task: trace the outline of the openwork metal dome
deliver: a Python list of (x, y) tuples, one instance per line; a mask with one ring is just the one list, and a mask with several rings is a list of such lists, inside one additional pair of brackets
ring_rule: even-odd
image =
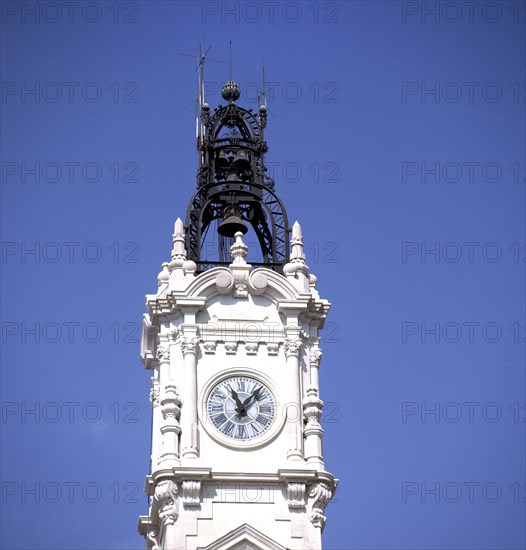
[[(197, 123), (197, 148), (199, 152), (199, 164), (197, 174), (197, 190), (191, 200), (187, 210), (185, 227), (186, 233), (186, 245), (189, 259), (196, 262), (199, 271), (228, 263), (230, 246), (237, 231), (245, 233), (252, 227), (260, 245), (262, 262), (251, 262), (280, 271), (289, 258), (289, 230), (287, 215), (283, 204), (274, 191), (274, 181), (267, 174), (263, 155), (269, 150), (263, 134), (267, 123), (267, 110), (264, 105), (260, 105), (257, 114), (234, 103), (241, 95), (240, 85), (231, 80), (222, 86), (222, 96), (228, 103), (211, 109), (201, 94), (200, 113)], [(218, 245), (216, 258), (204, 254), (204, 244), (212, 226), (216, 227)]]

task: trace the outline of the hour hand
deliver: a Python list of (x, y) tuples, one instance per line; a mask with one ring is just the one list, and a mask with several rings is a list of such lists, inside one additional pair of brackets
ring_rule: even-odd
[(243, 408), (243, 404), (241, 402), (237, 393), (234, 389), (231, 389), (231, 394), (234, 399), (236, 403), (236, 410), (241, 409)]
[(232, 389), (231, 390), (231, 394), (235, 401), (236, 405), (235, 409), (236, 413), (242, 416), (246, 416), (246, 412), (245, 407), (246, 407), (245, 403), (242, 403), (236, 391)]

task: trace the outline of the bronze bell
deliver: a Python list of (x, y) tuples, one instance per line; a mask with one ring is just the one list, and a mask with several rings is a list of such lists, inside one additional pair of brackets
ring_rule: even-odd
[(229, 164), (229, 163), (225, 155), (225, 151), (224, 150), (220, 150), (216, 156), (215, 162), (215, 166), (216, 170), (221, 171), (227, 168)]
[(219, 234), (225, 237), (234, 237), (237, 232), (239, 231), (246, 235), (248, 228), (242, 219), (238, 208), (234, 206), (225, 208), (223, 215), (223, 221), (219, 224), (218, 229)]
[(240, 181), (238, 174), (235, 172), (230, 172), (227, 177), (226, 180), (226, 182), (231, 183), (239, 183)]
[(234, 162), (234, 166), (237, 170), (244, 171), (249, 171), (251, 168), (251, 164), (246, 151), (242, 150), (239, 150), (236, 155), (236, 158)]

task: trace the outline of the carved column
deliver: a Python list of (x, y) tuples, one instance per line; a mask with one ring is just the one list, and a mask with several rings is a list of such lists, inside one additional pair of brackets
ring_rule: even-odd
[(313, 346), (310, 351), (310, 384), (317, 389), (319, 389), (319, 369), (322, 356), (322, 352), (317, 346)]
[(287, 381), (287, 386), (288, 390), (287, 395), (286, 410), (287, 426), (289, 445), (287, 456), (288, 460), (302, 460), (303, 458), (301, 439), (301, 430), (302, 418), (300, 388), (300, 373), (299, 358), (302, 342), (296, 335), (297, 330), (293, 330), (293, 335), (285, 340), (284, 348), (286, 357)]
[(158, 377), (158, 369), (156, 368), (151, 380), (150, 400), (152, 404), (152, 436), (151, 459), (152, 469), (154, 469), (158, 462), (160, 451), (160, 444), (159, 439), (161, 422), (160, 399), (160, 391)]
[(163, 418), (161, 427), (162, 441), (162, 451), (158, 463), (164, 467), (174, 466), (179, 464), (179, 435), (180, 431), (179, 418), (181, 410), (181, 400), (177, 392), (176, 385), (169, 384), (165, 386), (161, 400), (161, 409)]
[(307, 396), (303, 404), (305, 423), (304, 433), (305, 441), (305, 458), (308, 463), (322, 470), (324, 469), (323, 460), (322, 443), (323, 429), (320, 423), (320, 419), (323, 405), (322, 401), (318, 399), (318, 389), (310, 386), (306, 390)]
[(156, 352), (159, 365), (159, 381), (161, 385), (166, 384), (170, 377), (170, 350), (168, 338), (165, 334), (159, 337), (159, 341)]
[[(170, 348), (168, 336), (165, 334), (158, 335), (158, 343), (156, 351), (156, 355), (158, 362), (158, 374), (156, 387), (156, 391), (152, 391), (151, 398), (157, 398), (157, 403), (152, 400), (153, 411), (152, 442), (152, 468), (156, 467), (160, 460), (164, 445), (162, 433), (163, 419), (160, 400), (161, 388), (170, 382)], [(156, 450), (155, 456), (153, 450), (153, 439), (157, 439), (155, 444)]]
[(306, 391), (306, 397), (303, 404), (303, 409), (305, 424), (304, 432), (305, 442), (305, 458), (308, 463), (324, 470), (322, 445), (323, 429), (321, 425), (320, 420), (322, 413), (323, 403), (319, 398), (318, 371), (321, 358), (321, 351), (316, 347), (310, 350), (310, 377), (311, 383)]
[(199, 340), (196, 336), (184, 336), (181, 340), (181, 346), (184, 359), (184, 377), (185, 397), (184, 408), (182, 418), (183, 422), (182, 431), (182, 452), (184, 458), (199, 458), (197, 424), (198, 420), (197, 401), (197, 355)]

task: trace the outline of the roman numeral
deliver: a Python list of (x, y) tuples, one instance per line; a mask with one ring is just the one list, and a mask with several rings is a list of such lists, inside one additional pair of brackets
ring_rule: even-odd
[(216, 389), (216, 390), (213, 391), (211, 395), (211, 400), (216, 401), (222, 403), (224, 403), (226, 399), (226, 396)]
[(263, 402), (268, 401), (272, 401), (271, 397), (267, 390), (263, 388), (260, 392), (258, 397), (258, 401)]
[(212, 419), (215, 425), (219, 427), (220, 426), (222, 425), (227, 421), (227, 417), (222, 413), (221, 413), (213, 416)]
[(254, 421), (260, 424), (264, 427), (266, 427), (268, 424), (270, 420), (269, 418), (258, 414), (258, 415)]
[(248, 435), (245, 425), (241, 425), (238, 425), (237, 436), (238, 438), (245, 439)]
[(227, 435), (232, 437), (236, 425), (233, 422), (229, 421), (224, 425), (223, 430), (223, 432)]
[(260, 404), (259, 409), (261, 414), (271, 415), (273, 412), (273, 408), (272, 404)]
[(220, 413), (223, 411), (223, 406), (220, 404), (210, 403), (209, 406), (209, 410), (211, 414), (215, 414)]
[(258, 435), (259, 434), (261, 430), (257, 424), (253, 423), (252, 423), (249, 425), (252, 431), (252, 437), (254, 437)]

